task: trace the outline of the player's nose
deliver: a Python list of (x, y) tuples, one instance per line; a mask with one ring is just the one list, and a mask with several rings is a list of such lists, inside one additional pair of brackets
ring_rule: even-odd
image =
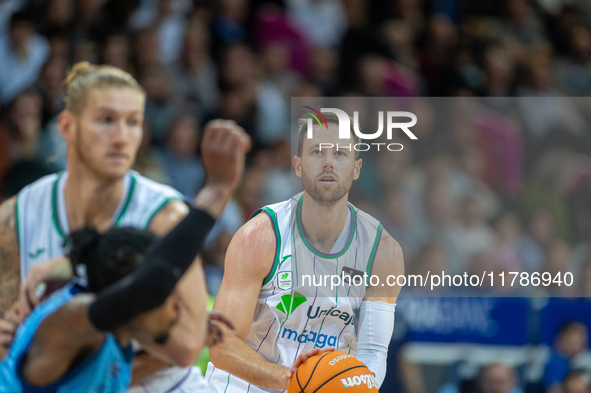
[(114, 144), (121, 145), (125, 144), (129, 141), (130, 137), (130, 132), (131, 132), (130, 128), (125, 120), (126, 119), (122, 119), (117, 122), (114, 130), (111, 136), (111, 140)]
[(332, 153), (332, 152), (329, 153), (324, 155), (323, 160), (323, 169), (334, 169), (334, 157)]

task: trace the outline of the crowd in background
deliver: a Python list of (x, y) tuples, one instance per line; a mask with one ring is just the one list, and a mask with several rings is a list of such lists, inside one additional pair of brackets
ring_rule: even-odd
[[(591, 295), (591, 120), (586, 98), (591, 92), (591, 1), (585, 0), (143, 0), (0, 0), (0, 200), (11, 196), (36, 178), (65, 168), (65, 148), (57, 127), (57, 116), (64, 107), (59, 86), (71, 65), (80, 61), (109, 64), (124, 69), (137, 78), (147, 93), (144, 135), (135, 168), (144, 175), (176, 188), (190, 198), (203, 184), (204, 174), (198, 153), (200, 131), (210, 118), (234, 119), (255, 141), (242, 184), (210, 240), (205, 254), (209, 291), (215, 295), (223, 273), (224, 252), (233, 234), (257, 207), (288, 198), (291, 194), (290, 97), (389, 97), (457, 97), (449, 113), (465, 112), (466, 116), (448, 116), (448, 127), (442, 128), (436, 102), (418, 103), (419, 141), (404, 144), (402, 152), (365, 158), (362, 177), (351, 193), (351, 201), (378, 218), (403, 247), (408, 273), (447, 270), (451, 272), (508, 271), (574, 273), (573, 286), (551, 284), (544, 294)], [(492, 375), (510, 382), (515, 377), (500, 365), (483, 371), (478, 385), (481, 392), (506, 393), (512, 390), (486, 390)], [(578, 374), (564, 381), (563, 393), (590, 393), (588, 380), (582, 386)], [(478, 102), (465, 97), (491, 97)], [(487, 288), (505, 294), (507, 288)]]

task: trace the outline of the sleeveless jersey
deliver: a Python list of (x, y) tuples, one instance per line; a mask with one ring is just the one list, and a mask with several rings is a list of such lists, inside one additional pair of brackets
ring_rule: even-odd
[[(363, 273), (370, 275), (383, 226), (372, 217), (348, 203), (348, 217), (346, 225), (329, 254), (322, 253), (313, 247), (306, 237), (302, 227), (301, 216), (303, 192), (287, 201), (264, 207), (253, 214), (265, 213), (270, 217), (276, 237), (276, 252), (272, 269), (264, 281), (257, 302), (252, 327), (245, 341), (268, 361), (290, 367), (299, 354), (314, 348), (335, 347), (337, 351), (355, 354), (357, 346), (356, 317), (366, 290)], [(245, 392), (255, 393), (273, 391), (259, 388), (209, 364), (206, 377), (211, 391), (228, 393)], [(331, 277), (336, 276), (342, 277), (342, 272), (355, 277), (352, 281), (331, 288)]]
[[(16, 205), (16, 218), (21, 270), (21, 281), (26, 276), (30, 267), (44, 262), (50, 259), (67, 253), (66, 239), (70, 231), (68, 221), (64, 195), (64, 189), (68, 172), (61, 172), (56, 174), (48, 175), (29, 185), (18, 193)], [(171, 201), (184, 199), (182, 194), (170, 187), (153, 181), (144, 177), (132, 169), (124, 177), (124, 190), (123, 197), (112, 219), (112, 226), (128, 226), (143, 229), (148, 227), (155, 215)], [(160, 378), (163, 386), (167, 386), (164, 391), (177, 384), (177, 380), (182, 380), (187, 373), (188, 369), (174, 366), (160, 371), (153, 375), (154, 379)]]
[(20, 370), (20, 366), (38, 327), (45, 318), (69, 300), (81, 290), (75, 284), (70, 284), (55, 292), (48, 300), (37, 307), (34, 311), (18, 329), (13, 343), (9, 353), (0, 363), (0, 393), (22, 393), (29, 392), (66, 393), (115, 393), (124, 392), (130, 382), (132, 353), (131, 345), (125, 349), (121, 348), (113, 334), (107, 333), (104, 343), (93, 353), (56, 382), (44, 387), (34, 387), (23, 380)]
[[(66, 253), (66, 239), (69, 233), (69, 228), (64, 195), (64, 188), (68, 173), (61, 172), (56, 174), (48, 175), (29, 185), (18, 193), (16, 204), (16, 221), (20, 255), (21, 281), (25, 278), (30, 267)], [(183, 198), (179, 192), (168, 186), (157, 183), (142, 176), (134, 171), (129, 171), (124, 178), (124, 192), (123, 197), (112, 219), (113, 226), (129, 226), (139, 228), (146, 228), (154, 217), (169, 201)]]

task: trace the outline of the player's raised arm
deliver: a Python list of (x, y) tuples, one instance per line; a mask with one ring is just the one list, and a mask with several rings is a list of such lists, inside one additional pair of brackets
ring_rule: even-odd
[[(379, 387), (385, 378), (387, 353), (393, 332), (394, 322), (395, 303), (401, 288), (397, 285), (392, 286), (380, 284), (376, 286), (369, 286), (360, 308), (358, 335), (358, 343), (356, 357), (364, 363), (375, 374)], [(371, 274), (378, 276), (380, 283), (386, 283), (389, 275), (399, 276), (404, 274), (404, 266), (402, 248), (384, 229), (382, 233)]]
[(208, 232), (212, 228), (215, 221), (223, 211), (232, 193), (237, 186), (243, 172), (245, 155), (250, 147), (250, 140), (240, 128), (223, 126), (235, 123), (219, 121), (220, 127), (207, 127), (204, 134), (202, 155), (206, 176), (206, 183), (193, 201), (193, 206), (188, 214), (170, 233), (157, 243), (141, 266), (129, 276), (101, 292), (89, 309), (89, 317), (94, 326), (105, 331), (112, 330), (131, 320), (138, 314), (160, 306), (172, 291), (183, 274), (188, 270), (196, 256)]
[[(134, 363), (134, 375), (137, 381), (150, 374), (152, 369), (172, 363), (184, 367), (192, 365), (205, 346), (208, 337), (207, 294), (205, 276), (198, 257), (195, 262), (182, 278), (177, 287), (183, 299), (178, 323), (171, 330), (170, 339), (164, 344), (142, 342), (143, 348), (166, 362), (164, 363), (154, 359), (150, 361), (144, 357), (139, 361)], [(214, 120), (205, 125), (201, 153), (208, 179), (195, 202), (212, 207), (225, 205), (227, 199), (219, 197), (224, 188), (234, 189), (242, 175), (243, 158), (238, 160), (234, 153), (249, 146), (249, 141), (243, 130), (232, 121)], [(167, 233), (185, 217), (189, 210), (185, 203), (177, 200), (169, 203), (154, 219), (150, 227), (151, 231), (163, 236)], [(224, 133), (241, 135), (225, 151), (221, 151), (218, 141), (228, 137)], [(229, 178), (223, 172), (226, 168), (236, 168), (235, 174)]]
[[(225, 158), (224, 162), (216, 166), (216, 170), (208, 173), (207, 195), (198, 195), (188, 215), (167, 235), (156, 244), (146, 256), (143, 263), (131, 274), (101, 290), (98, 295), (83, 295), (75, 297), (59, 308), (44, 320), (36, 331), (30, 348), (22, 365), (16, 365), (23, 370), (27, 381), (35, 386), (44, 386), (56, 381), (68, 372), (74, 360), (87, 358), (101, 343), (105, 332), (114, 332), (122, 346), (127, 346), (137, 328), (131, 327), (139, 316), (162, 306), (172, 293), (178, 281), (190, 267), (206, 237), (236, 186), (244, 164), (244, 156), (249, 147), (247, 138), (238, 130), (225, 130), (220, 138), (208, 140), (205, 147), (208, 165), (213, 165), (218, 160)], [(156, 314), (151, 323), (158, 324), (161, 316)], [(221, 201), (211, 201), (213, 195)], [(143, 319), (142, 325), (149, 320)]]
[[(0, 318), (4, 318), (4, 314), (10, 307), (17, 298), (20, 279), (20, 271), (17, 236), (15, 229), (15, 210), (16, 196), (0, 204)], [(8, 320), (0, 319), (0, 346), (4, 345), (6, 340), (10, 341), (12, 337), (11, 333), (5, 336), (3, 333), (4, 328), (12, 329), (12, 322)], [(4, 354), (4, 350), (0, 347), (0, 359)]]

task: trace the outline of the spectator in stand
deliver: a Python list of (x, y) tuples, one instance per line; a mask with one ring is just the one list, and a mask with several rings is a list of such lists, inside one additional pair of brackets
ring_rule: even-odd
[(187, 29), (184, 39), (180, 60), (173, 66), (175, 81), (181, 107), (183, 112), (195, 114), (202, 123), (207, 114), (213, 113), (219, 104), (220, 95), (218, 88), (218, 70), (209, 53), (210, 49), (209, 45), (210, 37), (206, 25), (198, 20), (191, 23)]
[(38, 154), (40, 146), (42, 111), (42, 98), (38, 93), (32, 90), (25, 90), (18, 95), (8, 107), (5, 118), (0, 127), (0, 132), (8, 143), (8, 154), (11, 164), (3, 179), (4, 183), (2, 192), (7, 196), (13, 195), (26, 185), (45, 175), (53, 172), (52, 168), (45, 163), (40, 161)]
[(132, 16), (129, 22), (130, 26), (134, 29), (139, 29), (152, 26), (155, 30), (159, 50), (158, 59), (164, 64), (170, 64), (178, 60), (181, 52), (182, 41), (186, 28), (186, 21), (184, 17), (184, 11), (187, 9), (175, 9), (173, 0), (158, 0), (155, 7), (146, 6), (139, 9)]
[(482, 368), (478, 376), (476, 393), (522, 393), (522, 389), (518, 386), (518, 378), (514, 368), (506, 364), (496, 363)]
[(570, 96), (588, 96), (591, 92), (591, 35), (587, 29), (582, 26), (579, 25), (572, 27), (568, 35), (568, 51), (567, 55), (558, 57), (553, 68), (553, 73), (552, 77), (554, 87), (559, 90)]
[(591, 393), (591, 386), (589, 374), (583, 370), (572, 370), (567, 376), (561, 385), (560, 393)]
[(137, 64), (137, 69), (142, 71), (147, 67), (154, 65), (159, 64), (159, 55), (160, 51), (155, 29), (150, 27), (148, 27), (138, 30), (135, 36), (134, 53), (135, 60)]
[(200, 134), (200, 130), (197, 120), (191, 116), (185, 116), (176, 119), (172, 122), (168, 131), (165, 137), (165, 142), (163, 150), (163, 158), (164, 166), (171, 181), (170, 185), (182, 193), (185, 197), (189, 198), (197, 193), (203, 184), (205, 179), (205, 173), (198, 155), (197, 150)]
[(456, 252), (456, 258), (451, 268), (457, 274), (462, 274), (466, 269), (467, 264), (471, 257), (478, 253), (488, 251), (492, 249), (495, 243), (495, 234), (485, 220), (482, 205), (483, 203), (481, 194), (475, 192), (467, 196), (460, 204), (460, 211), (458, 224), (449, 229), (450, 237), (453, 247)]
[(588, 332), (587, 328), (584, 324), (575, 321), (564, 324), (559, 330), (555, 340), (551, 355), (544, 368), (543, 383), (547, 393), (561, 393), (560, 385), (566, 378), (569, 373), (572, 369), (572, 360), (587, 349), (588, 337)]
[(103, 45), (102, 51), (101, 62), (102, 63), (117, 67), (135, 76), (136, 73), (131, 63), (130, 55), (131, 55), (130, 43), (128, 37), (123, 34), (113, 34), (108, 36)]
[(140, 81), (146, 92), (145, 118), (150, 122), (154, 143), (157, 145), (162, 145), (164, 136), (171, 124), (178, 114), (178, 111), (174, 104), (171, 78), (162, 65), (156, 64), (142, 68), (142, 74)]
[(0, 102), (5, 105), (11, 102), (20, 92), (35, 84), (44, 63), (49, 55), (49, 46), (45, 38), (36, 34), (34, 24), (25, 13), (16, 13), (11, 17), (9, 29), (7, 33), (0, 32)]
[(38, 89), (41, 93), (43, 98), (43, 109), (42, 124), (44, 128), (49, 121), (55, 118), (64, 107), (64, 104), (61, 95), (61, 83), (65, 77), (68, 65), (67, 59), (61, 56), (52, 56), (46, 62), (42, 69), (38, 84)]

